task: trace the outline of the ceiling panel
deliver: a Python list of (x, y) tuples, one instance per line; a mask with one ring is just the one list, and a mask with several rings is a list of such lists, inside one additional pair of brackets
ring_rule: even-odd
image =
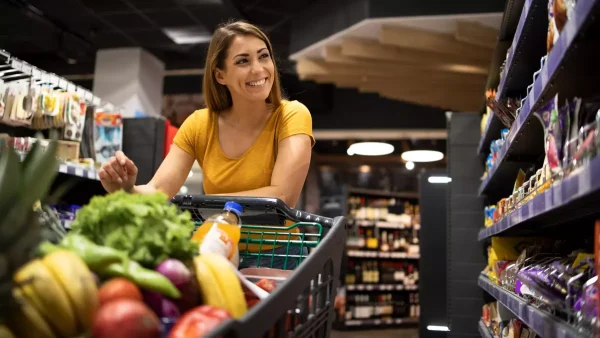
[(131, 14), (119, 14), (103, 15), (103, 18), (125, 31), (136, 31), (151, 30), (156, 28), (152, 24), (145, 19), (138, 15), (133, 13)]
[[(131, 10), (125, 3), (120, 0), (79, 0), (82, 4), (88, 7), (98, 13), (107, 13), (126, 12), (130, 12)], [(46, 2), (54, 2), (50, 1), (46, 0)]]

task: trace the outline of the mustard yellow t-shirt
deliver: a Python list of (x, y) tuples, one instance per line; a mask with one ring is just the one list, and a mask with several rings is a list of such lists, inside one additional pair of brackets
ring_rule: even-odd
[[(300, 102), (283, 100), (280, 106), (271, 115), (257, 138), (247, 151), (240, 158), (229, 158), (223, 152), (219, 142), (218, 133), (218, 114), (205, 109), (197, 110), (185, 120), (174, 139), (174, 144), (195, 158), (202, 169), (203, 175), (203, 186), (206, 194), (225, 194), (256, 189), (271, 185), (271, 177), (275, 163), (279, 142), (288, 137), (299, 134), (309, 135), (314, 146), (314, 138), (312, 134), (312, 118), (307, 108)], [(250, 246), (249, 251), (256, 251), (255, 246)], [(268, 249), (268, 246), (263, 246), (263, 250)]]

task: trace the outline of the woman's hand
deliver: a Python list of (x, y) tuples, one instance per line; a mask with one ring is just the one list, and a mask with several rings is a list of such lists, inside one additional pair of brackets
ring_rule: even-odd
[(128, 192), (131, 192), (135, 185), (137, 177), (138, 170), (134, 163), (121, 151), (117, 151), (114, 156), (109, 159), (106, 163), (104, 163), (98, 173), (101, 183), (105, 190), (109, 193), (122, 189)]

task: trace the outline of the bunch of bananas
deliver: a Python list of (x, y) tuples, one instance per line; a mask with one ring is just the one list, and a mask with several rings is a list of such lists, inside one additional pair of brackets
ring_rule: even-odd
[(52, 141), (43, 150), (39, 142), (36, 142), (23, 161), (19, 157), (10, 147), (0, 149), (0, 259), (3, 263), (0, 272), (0, 319), (20, 305), (13, 296), (13, 274), (30, 260), (42, 237), (37, 215), (33, 212), (33, 206), (36, 201), (45, 199), (57, 173), (58, 161), (56, 157), (58, 142)]
[(80, 333), (87, 331), (91, 326), (96, 311), (98, 307), (98, 291), (94, 277), (82, 259), (71, 251), (65, 250), (58, 250), (40, 259), (34, 259), (21, 268), (14, 276), (14, 281), (17, 286), (13, 290), (14, 297), (19, 303), (20, 307), (8, 315), (7, 322), (17, 337), (37, 337), (41, 338), (66, 337), (73, 337)]
[(199, 287), (204, 301), (204, 304), (227, 310), (231, 314), (233, 318), (240, 319), (247, 311), (247, 306), (244, 294), (239, 280), (234, 270), (235, 268), (228, 259), (220, 255), (211, 253), (198, 256), (194, 259), (194, 263)]

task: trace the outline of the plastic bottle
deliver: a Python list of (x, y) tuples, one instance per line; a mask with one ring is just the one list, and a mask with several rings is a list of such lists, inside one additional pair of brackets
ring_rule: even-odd
[(198, 242), (200, 254), (211, 253), (215, 253), (220, 254), (231, 260), (236, 252), (241, 235), (241, 222), (240, 218), (243, 210), (241, 205), (235, 202), (230, 201), (225, 204), (223, 213), (217, 214), (210, 217), (198, 228), (192, 237), (192, 241)]

